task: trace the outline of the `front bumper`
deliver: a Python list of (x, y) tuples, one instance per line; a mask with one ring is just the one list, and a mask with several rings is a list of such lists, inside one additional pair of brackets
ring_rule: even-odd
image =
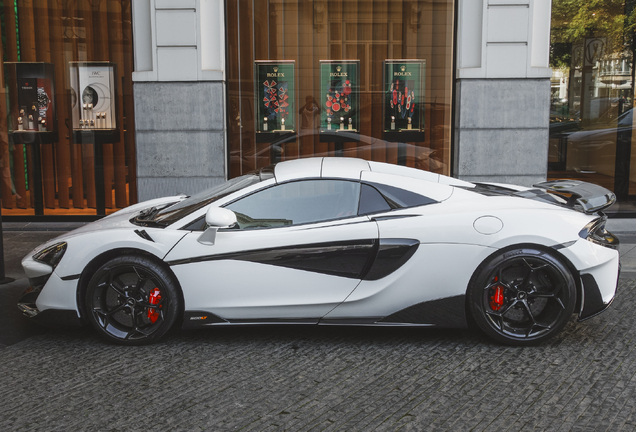
[(21, 262), (31, 285), (24, 293), (18, 302), (17, 307), (25, 316), (36, 322), (48, 325), (76, 326), (82, 323), (78, 313), (76, 296), (78, 279), (63, 280), (55, 273), (51, 267), (33, 260), (30, 255)]
[(24, 293), (18, 302), (17, 307), (24, 315), (39, 324), (64, 327), (71, 326), (76, 327), (82, 325), (82, 322), (75, 310), (61, 309), (48, 309), (41, 311), (37, 307), (36, 302), (42, 288), (37, 288), (29, 287)]

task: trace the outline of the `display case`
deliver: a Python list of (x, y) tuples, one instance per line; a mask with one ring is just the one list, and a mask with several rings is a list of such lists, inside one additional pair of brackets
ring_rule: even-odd
[(117, 72), (115, 63), (109, 62), (69, 62), (69, 74), (71, 90), (70, 95), (70, 105), (74, 143), (110, 143), (119, 142), (120, 137), (117, 113), (117, 91), (116, 80)]
[[(359, 80), (360, 66), (360, 60), (320, 60), (320, 97), (319, 102), (321, 106), (320, 141), (329, 142), (351, 141), (359, 132), (360, 122), (360, 100), (359, 95), (360, 89)], [(343, 132), (347, 132), (346, 140), (338, 135)]]
[(424, 141), (425, 135), (425, 118), (424, 113), (426, 60), (398, 60), (386, 59), (384, 63), (384, 81), (383, 120), (383, 137), (386, 141), (405, 142), (413, 142)]
[(296, 125), (295, 60), (256, 60), (255, 65), (255, 99), (256, 143), (271, 142), (296, 133)]
[(31, 143), (50, 144), (58, 140), (56, 111), (55, 106), (55, 76), (54, 65), (50, 63), (12, 62), (5, 62), (5, 81), (7, 86), (9, 99), (8, 120), (8, 126), (9, 140), (15, 144)]

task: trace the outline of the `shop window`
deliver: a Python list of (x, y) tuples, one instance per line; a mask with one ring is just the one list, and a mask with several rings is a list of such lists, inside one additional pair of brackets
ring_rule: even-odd
[(548, 179), (573, 178), (595, 183), (614, 191), (618, 198), (618, 203), (609, 209), (609, 213), (636, 210), (633, 204), (636, 193), (636, 137), (633, 118), (635, 88), (633, 66), (636, 43), (634, 36), (636, 21), (635, 3), (606, 0), (593, 2), (584, 0), (576, 1), (552, 0), (551, 59), (552, 74), (550, 102), (550, 129), (548, 153)]
[(131, 5), (130, 1), (82, 0), (66, 0), (48, 1), (16, 0), (0, 2), (0, 15), (2, 30), (2, 61), (0, 76), (5, 95), (0, 100), (0, 165), (2, 169), (0, 188), (3, 215), (107, 215), (136, 201), (134, 122), (131, 74), (133, 65), (132, 50)]
[(284, 160), (316, 156), (347, 156), (408, 166), (450, 175), (450, 154), (453, 23), (454, 1), (372, 0), (233, 0), (227, 2), (228, 57), (228, 152), (230, 177), (235, 177), (255, 169)]

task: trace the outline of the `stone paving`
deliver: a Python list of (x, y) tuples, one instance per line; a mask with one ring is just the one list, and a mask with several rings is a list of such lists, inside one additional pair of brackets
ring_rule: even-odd
[[(145, 347), (121, 347), (103, 343), (90, 329), (54, 330), (25, 329), (19, 336), (0, 345), (0, 431), (75, 430), (345, 431), (396, 430), (506, 431), (547, 430), (607, 431), (636, 430), (636, 330), (633, 319), (636, 308), (636, 282), (630, 270), (621, 277), (617, 298), (608, 311), (581, 324), (572, 320), (561, 334), (541, 346), (528, 348), (503, 347), (472, 331), (388, 328), (347, 328), (303, 326), (220, 328), (187, 332), (173, 331), (162, 344)], [(635, 248), (625, 243), (620, 252), (636, 254)], [(21, 279), (0, 290), (15, 292)], [(14, 305), (2, 296), (1, 312)], [(5, 249), (11, 244), (5, 232)], [(19, 326), (17, 319), (7, 325)]]

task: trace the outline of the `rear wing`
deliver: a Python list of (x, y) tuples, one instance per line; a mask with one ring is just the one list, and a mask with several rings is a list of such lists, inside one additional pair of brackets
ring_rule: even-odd
[(549, 193), (557, 195), (566, 201), (566, 206), (583, 212), (589, 214), (594, 213), (610, 206), (616, 201), (616, 197), (614, 193), (607, 189), (598, 185), (586, 182), (575, 180), (563, 179), (544, 182), (533, 185), (535, 187), (544, 190)]

